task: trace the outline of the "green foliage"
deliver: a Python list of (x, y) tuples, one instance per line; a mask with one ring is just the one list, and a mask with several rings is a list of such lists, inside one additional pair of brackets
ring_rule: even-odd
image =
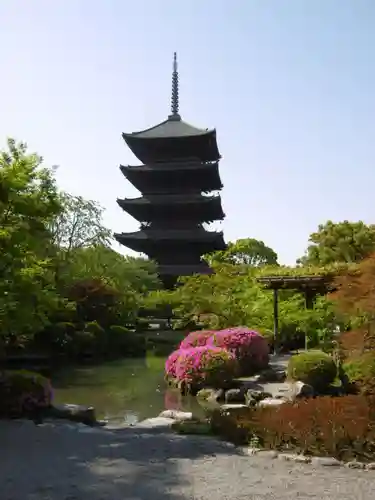
[[(234, 326), (247, 325), (271, 338), (273, 329), (273, 301), (272, 292), (263, 288), (257, 281), (258, 277), (270, 275), (307, 275), (330, 274), (335, 266), (324, 269), (319, 269), (312, 267), (296, 269), (283, 266), (266, 266), (259, 268), (243, 265), (220, 264), (213, 263), (215, 274), (207, 276), (194, 276), (182, 279), (182, 285), (173, 291), (161, 291), (151, 293), (147, 299), (148, 305), (164, 304), (172, 306), (175, 316), (179, 318), (182, 324), (197, 324), (206, 329), (220, 329)], [(306, 309), (304, 294), (286, 290), (279, 293), (279, 325), (281, 341), (285, 348), (295, 348), (295, 342), (304, 345), (304, 337), (306, 333), (309, 347), (330, 343), (334, 334), (335, 318), (333, 305), (328, 297), (317, 297), (314, 309)]]
[(16, 417), (32, 415), (50, 406), (52, 399), (52, 389), (48, 379), (39, 374), (24, 370), (6, 371), (0, 373), (0, 417)]
[(257, 267), (265, 265), (277, 265), (277, 254), (271, 248), (266, 246), (264, 242), (256, 239), (248, 238), (246, 239), (240, 239), (235, 242), (230, 242), (225, 251), (220, 251), (207, 256), (207, 260), (210, 264), (214, 263), (243, 264)]
[(26, 154), (26, 144), (16, 144), (14, 140), (8, 139), (8, 148), (0, 153), (0, 309), (1, 339), (4, 344), (16, 337), (20, 340), (48, 322), (48, 314), (59, 306), (59, 298), (50, 284), (50, 262), (45, 250), (49, 240), (48, 225), (53, 218), (59, 214), (61, 207), (55, 183), (51, 171), (43, 167), (41, 158), (34, 154)]
[(348, 360), (343, 363), (342, 368), (348, 382), (360, 393), (366, 395), (375, 395), (375, 354), (372, 350), (371, 352), (366, 352), (361, 355)]
[(136, 356), (140, 356), (144, 355), (146, 348), (146, 338), (133, 332), (124, 327), (120, 325), (112, 325), (109, 330), (108, 336), (108, 340), (111, 347), (111, 352), (118, 352), (122, 355)]
[(333, 383), (337, 374), (337, 367), (333, 358), (327, 354), (321, 351), (309, 351), (292, 356), (288, 365), (288, 377), (290, 380), (301, 381), (312, 386), (315, 390), (323, 390)]
[(353, 263), (361, 261), (370, 254), (375, 251), (375, 225), (366, 225), (362, 221), (356, 222), (342, 221), (344, 222), (336, 223), (330, 221), (319, 226), (317, 232), (311, 234), (309, 240), (311, 243), (308, 248), (305, 256), (300, 259), (299, 264), (308, 265), (325, 266), (329, 264), (341, 262), (348, 263)]

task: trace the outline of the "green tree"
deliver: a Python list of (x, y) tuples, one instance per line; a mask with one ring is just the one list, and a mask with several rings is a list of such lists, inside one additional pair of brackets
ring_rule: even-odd
[(160, 283), (156, 271), (156, 267), (153, 261), (147, 259), (134, 257), (125, 256), (104, 245), (98, 245), (85, 248), (78, 248), (72, 252), (72, 257), (69, 269), (71, 279), (88, 279), (86, 278), (100, 279), (119, 290), (123, 290), (130, 287), (134, 292), (143, 293), (160, 288)]
[[(69, 267), (76, 257), (77, 252), (97, 246), (105, 246), (110, 244), (111, 232), (104, 226), (102, 221), (103, 211), (102, 206), (91, 200), (86, 200), (79, 196), (75, 196), (65, 193), (60, 193), (59, 197), (62, 210), (50, 221), (49, 228), (51, 238), (49, 249), (49, 255), (52, 259), (54, 264), (55, 282), (56, 287), (61, 291), (69, 277), (65, 276), (69, 271)], [(84, 278), (88, 278), (87, 274)]]
[(61, 207), (53, 174), (51, 170), (42, 166), (42, 158), (35, 154), (28, 154), (26, 145), (22, 143), (17, 144), (13, 139), (9, 139), (5, 150), (0, 152), (0, 319), (2, 339), (6, 341), (32, 334), (48, 321), (48, 316), (51, 309), (57, 306), (58, 298), (51, 284), (50, 260), (46, 257), (45, 248), (48, 244), (50, 235), (48, 229), (50, 222), (60, 213)]
[(226, 250), (224, 251), (216, 252), (207, 258), (210, 263), (217, 262), (232, 264), (244, 264), (256, 267), (267, 265), (277, 265), (277, 255), (275, 251), (269, 247), (262, 241), (251, 238), (240, 239), (235, 242), (230, 242)]
[(335, 263), (354, 263), (362, 260), (375, 251), (375, 225), (366, 225), (362, 221), (356, 222), (345, 221), (338, 223), (329, 221), (323, 225), (320, 225), (317, 232), (311, 234), (309, 238), (310, 245), (308, 247), (305, 256), (298, 260), (298, 263), (304, 265), (311, 265), (324, 266)]

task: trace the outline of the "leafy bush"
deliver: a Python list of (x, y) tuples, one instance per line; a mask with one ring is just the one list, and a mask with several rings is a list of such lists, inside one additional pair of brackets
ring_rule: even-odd
[(244, 327), (238, 327), (234, 328), (230, 328), (216, 332), (208, 339), (207, 344), (225, 349), (232, 353), (238, 361), (241, 374), (250, 374), (267, 367), (269, 360), (269, 348), (267, 340), (259, 333)]
[(240, 413), (223, 415), (219, 410), (212, 413), (211, 424), (214, 432), (237, 444), (244, 444), (256, 439), (261, 447), (283, 450), (294, 450), (299, 453), (310, 455), (332, 456), (341, 459), (373, 460), (375, 452), (375, 401), (369, 399), (362, 396), (345, 396), (340, 398), (324, 397), (312, 399), (300, 400), (295, 403), (286, 403), (276, 408), (243, 409)]
[(146, 344), (146, 339), (145, 337), (130, 330), (120, 325), (112, 325), (109, 329), (108, 340), (110, 351), (115, 354), (127, 355), (132, 356), (141, 356), (145, 354)]
[(185, 349), (193, 347), (204, 346), (207, 344), (209, 338), (216, 333), (214, 330), (202, 330), (200, 331), (194, 331), (189, 333), (182, 341), (180, 345), (180, 349)]
[(348, 360), (343, 364), (342, 368), (348, 382), (359, 392), (364, 395), (375, 395), (375, 352), (368, 352)]
[(5, 371), (0, 373), (0, 416), (5, 417), (17, 417), (32, 414), (49, 407), (52, 401), (52, 388), (48, 379), (37, 373), (20, 369), (19, 371)]
[(292, 356), (288, 365), (288, 377), (290, 380), (301, 381), (312, 386), (315, 390), (323, 390), (333, 383), (337, 374), (337, 368), (333, 358), (327, 354), (321, 351), (309, 351)]
[(174, 365), (173, 357), (170, 365), (170, 369), (175, 370), (175, 376), (178, 382), (182, 382), (195, 389), (205, 386), (220, 387), (224, 386), (237, 374), (238, 366), (235, 355), (225, 349), (213, 346), (201, 346), (184, 350), (180, 350)]

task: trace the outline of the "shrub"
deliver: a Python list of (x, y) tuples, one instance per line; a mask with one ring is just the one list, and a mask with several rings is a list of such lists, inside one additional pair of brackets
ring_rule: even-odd
[(337, 373), (337, 368), (333, 358), (327, 354), (321, 351), (309, 351), (292, 356), (288, 365), (288, 377), (290, 380), (301, 381), (312, 386), (315, 390), (324, 390), (335, 380)]
[(342, 368), (348, 382), (359, 392), (364, 395), (375, 395), (375, 352), (368, 352), (348, 360), (343, 364)]
[(224, 415), (218, 411), (214, 412), (211, 419), (211, 425), (214, 432), (238, 444), (248, 443), (255, 438), (261, 447), (283, 450), (291, 450), (308, 455), (332, 456), (341, 459), (373, 460), (375, 451), (375, 409), (374, 402), (362, 396), (345, 396), (340, 398), (324, 397), (312, 399), (300, 400), (295, 403), (286, 403), (276, 408), (243, 409), (240, 413)]
[(167, 378), (176, 378), (176, 367), (178, 359), (182, 352), (183, 351), (179, 349), (172, 352), (167, 359), (165, 363), (165, 374)]
[(259, 333), (244, 327), (235, 327), (215, 332), (213, 336), (208, 339), (207, 345), (213, 345), (227, 350), (233, 354), (238, 359), (241, 374), (250, 374), (267, 367), (269, 360), (269, 348), (267, 340)]
[(223, 387), (237, 374), (238, 366), (235, 356), (230, 352), (225, 349), (213, 346), (201, 346), (184, 350), (180, 350), (175, 363), (175, 374), (177, 381), (183, 382), (195, 390), (204, 386)]
[(40, 374), (24, 370), (17, 371), (5, 371), (0, 373), (0, 416), (5, 417), (18, 417), (33, 414), (50, 406), (52, 401), (52, 389), (49, 380)]
[(207, 344), (209, 338), (216, 333), (214, 330), (202, 330), (200, 331), (195, 331), (191, 332), (184, 338), (180, 344), (180, 349), (185, 349), (193, 347), (204, 346)]

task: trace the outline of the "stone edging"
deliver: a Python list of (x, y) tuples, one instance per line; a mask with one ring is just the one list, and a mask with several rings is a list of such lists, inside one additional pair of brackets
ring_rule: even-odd
[(321, 457), (313, 456), (311, 457), (298, 454), (279, 452), (275, 450), (265, 450), (257, 448), (247, 447), (240, 447), (240, 452), (245, 456), (257, 456), (262, 458), (277, 459), (299, 463), (311, 464), (316, 466), (343, 467), (367, 471), (375, 470), (375, 462), (365, 464), (361, 462), (353, 461), (346, 462), (340, 461), (332, 457)]

